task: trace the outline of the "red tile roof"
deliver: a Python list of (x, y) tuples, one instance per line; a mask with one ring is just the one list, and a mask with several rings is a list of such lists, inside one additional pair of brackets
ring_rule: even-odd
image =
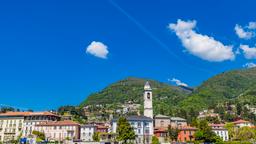
[(59, 116), (57, 115), (56, 115), (50, 112), (44, 111), (46, 112), (11, 112), (1, 113), (0, 116), (42, 116), (40, 115), (44, 116), (42, 115), (47, 116)]
[(37, 126), (80, 126), (78, 125), (80, 124), (73, 121), (69, 120), (66, 120), (62, 121), (51, 121), (43, 123), (38, 124)]
[(209, 126), (214, 127), (224, 127), (226, 125), (224, 124), (209, 124)]
[(238, 120), (232, 123), (236, 124), (247, 123), (249, 123), (249, 121), (243, 120)]

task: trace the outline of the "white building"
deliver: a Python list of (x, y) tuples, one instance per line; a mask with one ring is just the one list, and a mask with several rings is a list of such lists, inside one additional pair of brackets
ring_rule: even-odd
[(24, 121), (23, 132), (22, 136), (24, 137), (28, 137), (32, 135), (32, 133), (35, 129), (35, 125), (42, 123), (42, 122), (55, 121), (59, 120), (60, 118), (59, 116), (49, 112), (28, 112), (28, 114), (24, 115)]
[[(150, 85), (147, 81), (144, 87), (144, 116), (132, 116), (126, 117), (126, 118), (133, 128), (136, 135), (136, 140), (135, 140), (137, 144), (147, 144), (151, 143), (151, 140), (154, 132), (153, 123), (153, 115), (152, 94), (152, 90)], [(113, 119), (112, 122), (112, 132), (115, 133), (117, 132), (117, 123), (118, 119)]]
[(211, 126), (213, 132), (218, 136), (224, 140), (222, 141), (228, 141), (229, 139), (228, 131), (225, 127), (224, 129), (224, 124), (212, 124), (208, 125)]
[(83, 141), (88, 142), (92, 142), (93, 140), (93, 135), (96, 131), (96, 126), (91, 124), (86, 124), (88, 125), (82, 125), (80, 128), (80, 139)]
[(247, 126), (250, 127), (254, 125), (250, 122), (245, 120), (238, 120), (234, 122), (233, 122), (235, 126), (239, 128)]
[[(130, 124), (134, 129), (134, 131), (136, 135), (136, 143), (141, 144), (147, 144), (151, 143), (151, 137), (152, 139), (154, 129), (153, 128), (153, 119), (149, 118), (150, 117), (140, 116), (130, 116), (125, 118), (130, 122)], [(112, 122), (112, 132), (115, 133), (117, 132), (117, 123), (118, 119), (113, 119)]]
[(35, 128), (36, 131), (39, 131), (44, 133), (47, 140), (52, 141), (57, 141), (72, 140), (76, 140), (80, 139), (80, 125), (77, 123), (69, 120), (65, 120), (63, 121), (56, 121), (41, 123), (36, 125)]

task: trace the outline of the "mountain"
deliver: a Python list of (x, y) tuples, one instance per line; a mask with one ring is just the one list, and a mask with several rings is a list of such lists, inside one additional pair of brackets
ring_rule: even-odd
[(249, 68), (251, 69), (246, 69), (236, 70), (225, 72), (215, 76), (202, 83), (199, 87), (195, 88), (194, 92), (188, 97), (181, 102), (180, 101), (180, 106), (186, 109), (188, 109), (192, 107), (196, 109), (200, 109), (204, 108), (213, 107), (217, 105), (218, 103), (222, 103), (226, 101), (243, 101), (245, 96), (249, 94), (253, 94), (252, 99), (256, 96), (253, 92), (254, 91), (255, 93), (256, 83), (256, 68)]
[[(216, 75), (202, 83), (201, 85), (195, 88), (190, 88), (184, 87), (174, 86), (153, 80), (144, 79), (131, 77), (117, 82), (112, 84), (101, 91), (93, 94), (89, 96), (86, 100), (81, 103), (81, 107), (88, 105), (96, 105), (98, 104), (103, 105), (110, 104), (115, 106), (111, 109), (116, 109), (116, 104), (123, 104), (126, 102), (131, 101), (134, 103), (143, 104), (143, 87), (146, 81), (149, 81), (153, 90), (153, 102), (154, 114), (163, 114), (168, 115), (179, 116), (191, 120), (191, 118), (197, 116), (199, 111), (209, 108), (215, 108), (220, 106), (225, 109), (227, 103), (235, 105), (245, 106), (247, 104), (253, 107), (256, 107), (256, 68), (251, 68), (249, 69), (233, 70)], [(243, 116), (238, 114), (234, 116), (236, 117)], [(235, 113), (238, 110), (234, 110)], [(227, 109), (223, 111), (228, 111)], [(248, 119), (248, 113), (247, 116)]]
[(95, 93), (89, 96), (85, 101), (81, 103), (81, 106), (89, 105), (104, 104), (115, 104), (124, 103), (130, 101), (134, 102), (135, 103), (143, 104), (143, 99), (144, 85), (146, 81), (149, 81), (153, 90), (154, 97), (153, 95), (154, 108), (155, 112), (159, 112), (162, 108), (163, 107), (165, 107), (165, 109), (172, 107), (170, 106), (175, 106), (181, 101), (187, 97), (191, 92), (189, 89), (181, 88), (183, 87), (174, 86), (153, 80), (130, 77), (129, 78), (122, 80), (112, 84), (101, 91), (97, 93)]

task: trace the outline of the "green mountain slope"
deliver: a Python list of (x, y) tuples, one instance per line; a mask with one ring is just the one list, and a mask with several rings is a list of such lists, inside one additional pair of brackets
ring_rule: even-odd
[[(191, 118), (197, 116), (199, 111), (209, 108), (216, 108), (216, 106), (226, 108), (227, 101), (229, 104), (244, 106), (247, 104), (253, 107), (256, 107), (256, 68), (252, 68), (250, 69), (235, 70), (222, 73), (211, 78), (202, 83), (199, 87), (195, 88), (192, 92), (187, 89), (181, 88), (182, 87), (173, 86), (153, 80), (149, 80), (153, 89), (153, 102), (154, 114), (162, 114), (166, 115), (179, 116), (191, 120)], [(132, 101), (135, 103), (143, 104), (143, 86), (147, 80), (138, 78), (128, 78), (112, 84), (101, 91), (93, 94), (88, 97), (85, 101), (81, 103), (81, 107), (88, 105), (95, 105), (99, 104), (103, 105), (110, 104), (111, 109), (116, 110), (118, 104), (124, 104), (125, 102)], [(244, 115), (237, 114), (235, 117), (243, 116)], [(236, 113), (236, 110), (233, 111)]]
[[(250, 68), (252, 69), (248, 69), (236, 70), (222, 73), (211, 78), (204, 82), (201, 86), (197, 87), (193, 93), (191, 95), (181, 102), (180, 101), (180, 106), (186, 109), (188, 109), (192, 107), (196, 109), (200, 109), (205, 108), (212, 107), (216, 106), (216, 104), (225, 102), (226, 101), (238, 101), (236, 100), (241, 101), (243, 100), (245, 95), (242, 97), (238, 97), (246, 93), (247, 92), (248, 94), (253, 88), (251, 87), (255, 86), (256, 82), (256, 68)], [(255, 97), (254, 93), (252, 93)]]
[(130, 77), (130, 78), (125, 79), (112, 84), (101, 91), (97, 93), (90, 95), (85, 101), (81, 103), (81, 106), (89, 105), (102, 104), (113, 104), (124, 103), (129, 101), (133, 101), (135, 103), (143, 104), (143, 94), (144, 90), (143, 90), (145, 82), (149, 81), (153, 89), (154, 107), (155, 112), (163, 111), (166, 110), (172, 106), (176, 106), (180, 101), (184, 99), (189, 95), (190, 91), (184, 89), (176, 86), (172, 86), (167, 84), (156, 81)]

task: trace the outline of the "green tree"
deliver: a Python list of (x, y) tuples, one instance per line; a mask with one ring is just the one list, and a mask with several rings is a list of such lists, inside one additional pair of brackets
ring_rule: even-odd
[(100, 141), (100, 137), (99, 132), (95, 132), (93, 135), (93, 141), (98, 142)]
[(45, 134), (42, 132), (37, 131), (33, 131), (32, 134), (36, 136), (36, 141), (39, 142), (45, 140)]
[(255, 132), (252, 128), (248, 127), (242, 127), (238, 129), (237, 134), (237, 140), (244, 141), (248, 141), (252, 140), (256, 138)]
[(176, 128), (172, 128), (170, 125), (168, 128), (168, 135), (171, 141), (177, 141), (178, 135), (180, 131)]
[(134, 130), (130, 124), (125, 117), (120, 117), (117, 123), (117, 140), (122, 142), (123, 144), (127, 144), (127, 142), (128, 142), (135, 139), (136, 136)]
[(224, 127), (228, 130), (229, 139), (233, 140), (234, 136), (235, 136), (235, 132), (234, 123), (226, 123)]
[(152, 144), (160, 144), (160, 143), (157, 137), (155, 136), (153, 136), (152, 139)]
[(214, 143), (216, 142), (220, 143), (221, 141), (221, 139), (213, 132), (211, 128), (208, 124), (207, 120), (201, 120), (200, 122), (199, 120), (198, 126), (198, 130), (195, 134), (195, 138), (197, 141), (204, 142)]

